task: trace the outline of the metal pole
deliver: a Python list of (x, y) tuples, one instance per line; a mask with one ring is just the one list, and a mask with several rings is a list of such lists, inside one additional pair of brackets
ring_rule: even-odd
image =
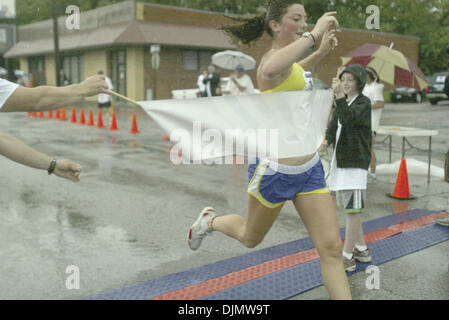
[(392, 135), (390, 135), (389, 138), (389, 162), (391, 165), (392, 157)]
[(431, 150), (432, 136), (429, 136), (429, 157), (428, 162), (429, 160), (428, 167), (428, 184), (430, 184), (430, 180), (431, 166)]
[(156, 100), (157, 98), (156, 94), (157, 86), (157, 70), (155, 69), (153, 69), (153, 100)]
[(59, 43), (58, 22), (58, 9), (57, 0), (53, 0), (53, 25), (54, 47), (54, 57), (55, 61), (56, 77), (56, 85), (59, 86), (61, 85), (60, 64)]
[(402, 158), (405, 158), (405, 137), (403, 137), (402, 142)]

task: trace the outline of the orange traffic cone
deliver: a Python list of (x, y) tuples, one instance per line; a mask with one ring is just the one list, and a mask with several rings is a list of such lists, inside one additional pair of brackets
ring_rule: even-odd
[(111, 131), (118, 130), (118, 128), (116, 118), (115, 112), (112, 112), (112, 118), (110, 128)]
[(396, 199), (403, 199), (403, 200), (407, 199), (411, 200), (412, 199), (416, 199), (416, 197), (410, 194), (408, 178), (408, 176), (405, 158), (402, 158), (399, 170), (397, 177), (396, 183), (393, 194), (386, 194), (389, 196)]
[(85, 116), (84, 109), (81, 109), (80, 114), (80, 124), (84, 125), (86, 123), (85, 118)]
[(132, 126), (130, 132), (131, 133), (135, 134), (139, 132), (137, 125), (136, 115), (134, 114), (133, 113), (132, 120)]
[(97, 126), (99, 128), (104, 128), (102, 117), (102, 114), (101, 109), (98, 113)]
[(65, 108), (62, 108), (60, 120), (65, 121), (67, 120), (66, 115)]
[(39, 118), (44, 118), (44, 113), (43, 112), (39, 112), (39, 115), (38, 113)]
[(72, 108), (72, 112), (71, 121), (72, 123), (76, 123), (77, 122), (76, 109), (74, 108)]
[(35, 118), (37, 117), (37, 112), (32, 112), (32, 117)]
[(93, 113), (93, 112), (91, 109), (89, 112), (89, 119), (87, 124), (90, 126), (94, 126)]
[(56, 119), (60, 119), (60, 110), (56, 110), (56, 117), (55, 115)]
[(32, 112), (28, 112), (27, 114), (28, 118), (32, 118)]
[(48, 111), (48, 118), (51, 119), (53, 118), (53, 114), (52, 111)]
[(166, 140), (170, 140), (170, 137), (167, 135), (166, 135), (162, 137), (164, 138), (162, 139)]

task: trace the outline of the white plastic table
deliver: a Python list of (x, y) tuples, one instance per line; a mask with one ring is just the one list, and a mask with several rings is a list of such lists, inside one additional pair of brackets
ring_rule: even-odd
[(428, 130), (424, 129), (407, 127), (389, 126), (382, 126), (377, 130), (377, 134), (389, 136), (389, 162), (391, 163), (392, 140), (392, 136), (397, 136), (402, 137), (402, 158), (406, 157), (405, 156), (405, 142), (406, 142), (413, 147), (410, 143), (406, 138), (409, 137), (429, 137), (428, 162), (428, 183), (430, 183), (431, 158), (431, 152), (432, 136), (438, 135), (438, 131), (434, 130)]

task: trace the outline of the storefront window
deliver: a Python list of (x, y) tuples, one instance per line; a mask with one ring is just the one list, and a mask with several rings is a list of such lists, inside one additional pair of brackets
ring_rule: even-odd
[(83, 60), (81, 55), (74, 55), (72, 56), (64, 56), (62, 60), (63, 71), (64, 73), (63, 77), (61, 77), (62, 85), (72, 84), (76, 84), (82, 81), (84, 76), (83, 73)]
[(122, 49), (120, 50), (115, 50), (110, 52), (110, 70), (111, 72), (110, 77), (114, 87), (114, 90), (120, 94), (126, 96), (126, 50)]
[(34, 57), (30, 57), (28, 61), (29, 65), (29, 72), (31, 75), (31, 85), (33, 86), (46, 85), (45, 64), (45, 56), (36, 56)]

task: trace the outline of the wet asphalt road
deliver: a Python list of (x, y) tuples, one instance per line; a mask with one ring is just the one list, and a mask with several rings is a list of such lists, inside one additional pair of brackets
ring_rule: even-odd
[[(205, 205), (213, 205), (218, 213), (244, 213), (246, 209), (247, 165), (202, 166), (194, 165), (175, 166), (170, 163), (168, 154), (169, 142), (161, 138), (165, 134), (143, 111), (126, 107), (117, 107), (119, 131), (113, 131), (48, 119), (28, 119), (25, 114), (0, 114), (0, 131), (13, 135), (39, 150), (55, 157), (74, 160), (83, 166), (82, 181), (73, 183), (15, 163), (0, 157), (0, 177), (2, 188), (0, 199), (0, 299), (78, 299), (138, 282), (189, 269), (252, 251), (220, 234), (215, 234), (206, 240), (197, 252), (191, 252), (186, 243), (187, 230)], [(366, 277), (363, 273), (352, 276), (350, 281), (355, 299), (449, 299), (449, 242), (444, 243), (382, 265), (383, 280), (381, 290), (369, 291), (364, 286)], [(381, 120), (382, 125), (398, 125), (440, 130), (440, 135), (434, 138), (432, 148), (433, 165), (443, 167), (445, 153), (449, 148), (449, 103), (433, 107), (427, 102), (421, 104), (407, 104), (387, 105)], [(449, 196), (449, 184), (436, 177), (427, 185), (425, 176), (409, 175), (411, 190), (420, 198), (409, 202), (409, 208), (436, 210), (446, 209)], [(292, 205), (288, 203), (259, 248), (269, 247), (308, 236)], [(394, 213), (393, 203), (384, 193), (392, 191), (396, 176), (379, 174), (378, 183), (369, 187), (367, 208), (364, 214), (365, 221)], [(72, 264), (80, 269), (80, 289), (67, 290), (66, 281), (69, 276), (65, 271)], [(295, 299), (328, 299), (325, 289), (321, 287), (295, 297)], [(388, 162), (388, 146), (378, 143), (376, 147), (379, 163)], [(134, 135), (129, 133), (132, 112), (137, 112), (140, 134)], [(427, 162), (427, 153), (410, 150), (406, 155)], [(411, 138), (410, 142), (423, 149), (427, 149), (427, 139)], [(393, 141), (396, 146), (393, 156), (394, 161), (400, 159), (401, 148), (399, 139)], [(345, 224), (344, 213), (338, 212), (340, 226)]]

